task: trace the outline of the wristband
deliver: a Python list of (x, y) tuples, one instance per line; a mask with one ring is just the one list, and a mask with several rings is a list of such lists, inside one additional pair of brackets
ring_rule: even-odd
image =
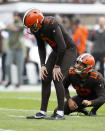
[(54, 68), (60, 68), (60, 66), (59, 65), (55, 65)]
[(43, 66), (47, 66), (44, 64), (40, 65)]

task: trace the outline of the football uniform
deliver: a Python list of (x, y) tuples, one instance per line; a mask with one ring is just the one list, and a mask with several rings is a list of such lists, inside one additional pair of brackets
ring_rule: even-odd
[[(41, 110), (46, 111), (47, 109), (48, 100), (50, 95), (51, 90), (52, 72), (54, 65), (59, 65), (64, 76), (66, 75), (70, 66), (75, 62), (76, 58), (76, 46), (65, 29), (61, 24), (57, 22), (55, 18), (53, 17), (47, 16), (49, 17), (45, 17), (42, 23), (41, 27), (37, 32), (33, 32), (33, 30), (30, 31), (35, 35), (35, 36), (37, 40), (38, 47), (41, 64), (42, 65), (46, 65), (46, 66), (48, 73), (47, 78), (44, 80), (42, 80), (42, 103)], [(62, 80), (59, 81), (55, 80), (54, 83), (56, 89), (58, 102), (58, 110), (63, 110), (64, 106), (64, 89), (63, 85)], [(52, 51), (48, 58), (47, 62), (45, 62), (46, 60), (46, 50), (45, 48), (47, 42), (52, 49)]]
[[(78, 106), (78, 110), (85, 107), (82, 103), (83, 100), (91, 100), (92, 104), (91, 106), (92, 106), (98, 109), (101, 105), (105, 103), (105, 95), (104, 80), (103, 76), (98, 72), (95, 70), (91, 70), (93, 71), (89, 72), (87, 78), (85, 80), (81, 79), (81, 77), (75, 72), (74, 68), (70, 68), (69, 71), (68, 75), (65, 78), (63, 82), (65, 89), (65, 93), (67, 100), (70, 98), (70, 96), (68, 88), (71, 83), (74, 89), (75, 87), (75, 89), (77, 93), (77, 95), (71, 98), (76, 102), (76, 103)], [(68, 106), (68, 104), (66, 100), (65, 105), (65, 109), (64, 107), (65, 113), (65, 114), (69, 114), (71, 112)]]
[(62, 25), (63, 24), (58, 23), (54, 17), (48, 16), (50, 17), (45, 17), (43, 21), (42, 26), (39, 30), (38, 32), (32, 34), (36, 35), (35, 36), (37, 40), (39, 52), (40, 57), (42, 66), (44, 63), (45, 65), (45, 57), (46, 59), (45, 53), (46, 55), (45, 50), (45, 48), (46, 44), (44, 43), (48, 43), (51, 48), (52, 48), (53, 52), (54, 55), (55, 53), (55, 60), (54, 64), (62, 66), (61, 65), (63, 64), (62, 59), (66, 53), (66, 50), (68, 55), (70, 54), (68, 53), (71, 52), (74, 54), (72, 54), (70, 53), (71, 55), (70, 56), (69, 62), (68, 62), (68, 60), (66, 60), (65, 64), (69, 67), (70, 64), (69, 63), (70, 62), (71, 63), (70, 61), (73, 61), (76, 57), (76, 46), (70, 37), (68, 33)]

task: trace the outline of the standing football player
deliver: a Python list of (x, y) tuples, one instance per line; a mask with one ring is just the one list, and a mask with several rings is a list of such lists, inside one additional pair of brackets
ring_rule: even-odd
[[(86, 115), (94, 116), (96, 115), (96, 111), (105, 103), (105, 95), (104, 80), (103, 75), (102, 77), (101, 73), (100, 73), (93, 69), (95, 64), (95, 61), (93, 56), (87, 53), (85, 53), (81, 55), (77, 58), (76, 64), (77, 63), (74, 67), (69, 69), (69, 72), (67, 76), (65, 77), (63, 82), (65, 90), (65, 95), (67, 100), (66, 101), (64, 107), (64, 114), (67, 115), (68, 115), (73, 112), (81, 112), (85, 114)], [(73, 87), (74, 87), (77, 93), (77, 95), (72, 97), (70, 95), (68, 88), (71, 83)], [(85, 107), (89, 107), (87, 106), (91, 106), (93, 107), (89, 113), (87, 111), (85, 108)], [(56, 112), (56, 109), (55, 110)]]
[[(41, 69), (42, 89), (42, 98), (40, 112), (35, 115), (26, 117), (29, 119), (42, 119), (46, 117), (47, 108), (50, 95), (51, 91), (51, 81), (53, 80), (55, 87), (57, 96), (58, 104), (58, 108), (56, 112), (56, 114), (53, 119), (64, 119), (64, 88), (63, 84), (62, 79), (67, 73), (70, 66), (75, 62), (77, 53), (76, 46), (65, 29), (55, 18), (50, 16), (46, 17), (38, 10), (36, 9), (31, 9), (27, 11), (26, 12), (24, 15), (23, 22), (25, 27), (30, 28), (32, 34), (34, 34), (37, 40), (39, 54), (40, 58), (41, 65)], [(46, 62), (46, 50), (45, 48), (47, 42), (51, 46), (52, 50), (53, 50), (49, 56), (48, 60)]]

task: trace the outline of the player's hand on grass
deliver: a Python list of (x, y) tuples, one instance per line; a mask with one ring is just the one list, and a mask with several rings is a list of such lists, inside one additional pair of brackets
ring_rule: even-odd
[(69, 97), (68, 103), (70, 110), (73, 111), (77, 109), (78, 109), (78, 105), (74, 102), (76, 101), (74, 101), (70, 98)]
[(44, 80), (45, 78), (46, 77), (47, 77), (48, 72), (46, 66), (42, 66), (41, 69), (41, 79)]
[(53, 76), (54, 80), (58, 80), (58, 81), (63, 78), (63, 75), (59, 66), (55, 65), (53, 71)]
[(90, 106), (92, 103), (92, 102), (87, 100), (83, 100), (82, 103), (82, 104), (86, 106)]

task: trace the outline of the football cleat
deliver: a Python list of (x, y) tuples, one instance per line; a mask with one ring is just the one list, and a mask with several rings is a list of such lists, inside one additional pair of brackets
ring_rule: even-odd
[(43, 119), (47, 116), (43, 114), (39, 112), (40, 113), (36, 113), (36, 115), (30, 116), (25, 117), (28, 119)]
[(54, 114), (50, 117), (44, 118), (47, 120), (64, 120), (65, 118), (65, 117), (60, 115), (56, 113)]
[(89, 115), (89, 111), (87, 109), (83, 108), (84, 109), (81, 109), (77, 112), (80, 112), (84, 114), (85, 115)]
[(96, 112), (94, 111), (90, 111), (89, 114), (89, 116), (97, 116)]

